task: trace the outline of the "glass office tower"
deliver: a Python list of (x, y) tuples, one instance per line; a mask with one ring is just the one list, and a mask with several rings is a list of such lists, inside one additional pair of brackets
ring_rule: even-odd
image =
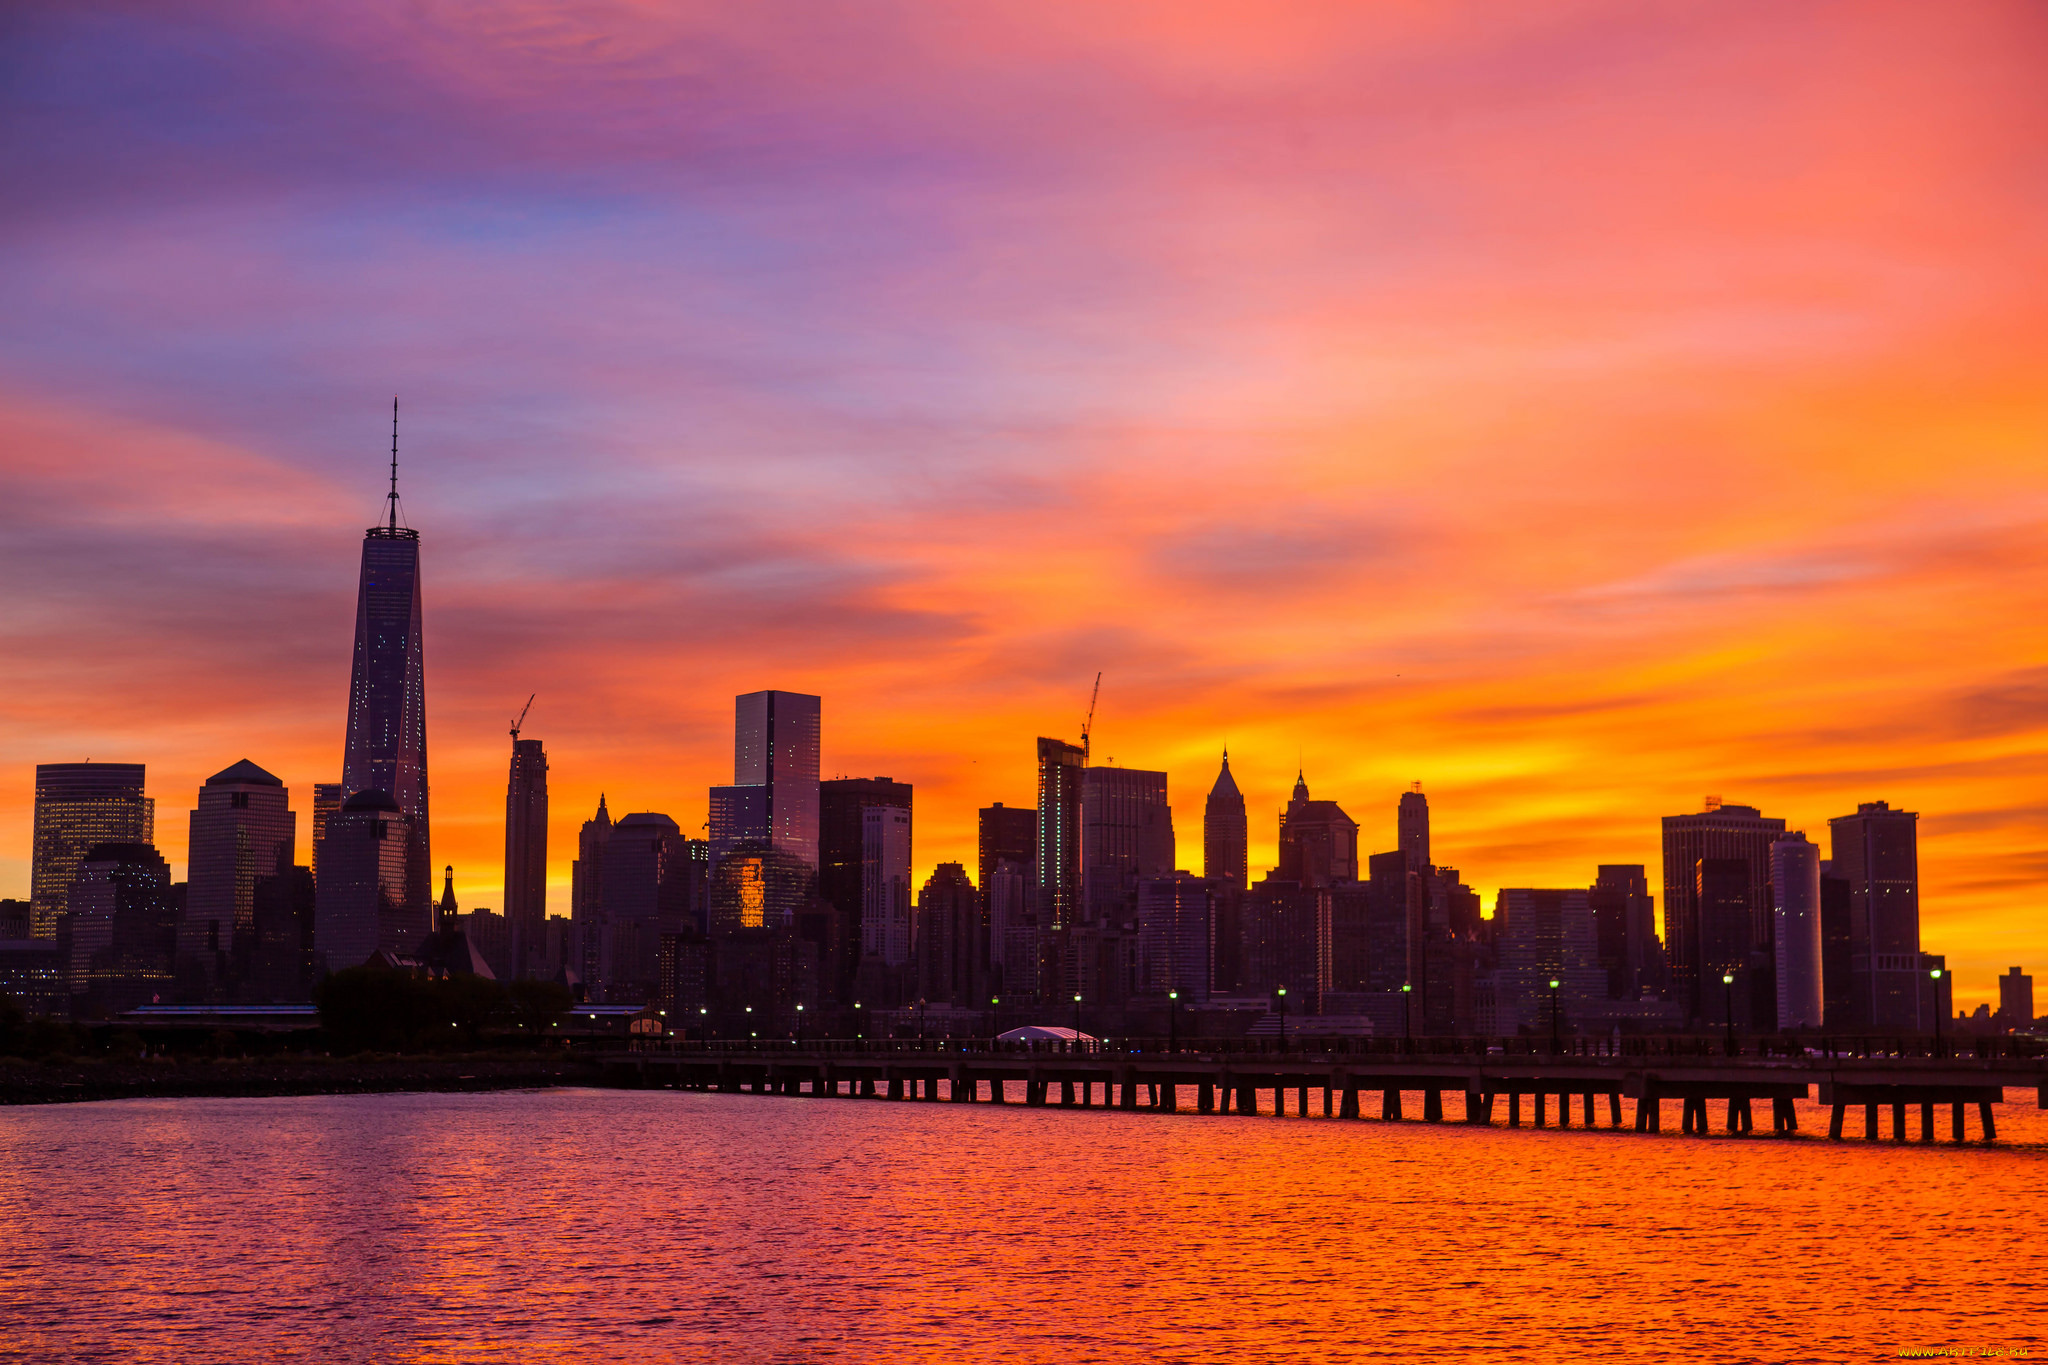
[(116, 843), (153, 843), (153, 803), (143, 795), (145, 768), (141, 763), (51, 763), (37, 765), (33, 822), (30, 935), (49, 939), (57, 935), (58, 918), (67, 910), (69, 893), (85, 854), (96, 845)]

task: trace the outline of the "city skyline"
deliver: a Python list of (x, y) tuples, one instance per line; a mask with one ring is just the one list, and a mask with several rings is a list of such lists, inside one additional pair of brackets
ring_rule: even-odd
[[(1184, 866), (1198, 871), (1198, 809), (1226, 743), (1248, 806), (1252, 876), (1276, 864), (1275, 821), (1297, 772), (1361, 823), (1360, 857), (1392, 847), (1393, 802), (1423, 781), (1435, 856), (1479, 889), (1588, 886), (1598, 864), (1645, 864), (1662, 909), (1658, 821), (1720, 795), (1809, 834), (1873, 800), (1920, 813), (1921, 937), (1946, 951), (1968, 1006), (2012, 963), (2048, 959), (2037, 903), (2048, 872), (2048, 679), (2031, 622), (2048, 616), (2048, 400), (2039, 393), (2043, 212), (2026, 190), (2042, 129), (2039, 11), (1584, 16), (1534, 6), (1510, 19), (1153, 28), (1097, 36), (988, 16), (957, 28), (766, 33), (741, 16), (640, 18), (608, 52), (560, 30), (420, 20), (370, 5), (344, 35), (319, 16), (271, 15), (261, 50), (139, 20), (86, 43), (61, 9), (30, 13), (10, 117), (60, 117), (66, 137), (23, 144), (0, 276), (20, 305), (0, 376), (0, 430), (22, 516), (0, 549), (11, 583), (0, 741), (0, 895), (27, 898), (34, 766), (83, 760), (146, 763), (161, 853), (182, 872), (189, 805), (207, 777), (246, 758), (290, 788), (307, 850), (315, 784), (337, 782), (357, 542), (380, 510), (384, 402), (404, 398), (407, 519), (423, 530), (436, 789), (430, 860), (456, 866), (465, 904), (502, 906), (505, 721), (529, 694), (549, 766), (548, 903), (563, 912), (578, 827), (598, 803), (693, 822), (731, 766), (731, 697), (771, 686), (828, 699), (822, 775), (889, 773), (918, 789), (915, 885), (946, 861), (975, 866), (977, 809), (1033, 803), (1035, 735), (1075, 741), (1100, 669), (1094, 761), (1167, 773)], [(679, 50), (712, 41), (736, 58), (678, 112), (657, 99)], [(1459, 93), (1460, 120), (1439, 121), (1422, 69)], [(388, 52), (406, 53), (403, 89), (373, 77)]]

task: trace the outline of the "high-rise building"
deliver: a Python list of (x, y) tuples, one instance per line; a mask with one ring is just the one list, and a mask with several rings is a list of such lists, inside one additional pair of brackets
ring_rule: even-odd
[[(834, 907), (838, 916), (839, 960), (829, 964), (828, 993), (843, 994), (850, 989), (866, 944), (864, 922), (869, 882), (868, 854), (881, 848), (869, 842), (865, 812), (872, 808), (889, 808), (902, 813), (901, 866), (892, 870), (902, 877), (907, 898), (914, 815), (913, 784), (880, 778), (835, 778), (819, 783), (819, 854), (818, 895)], [(909, 944), (906, 937), (901, 949), (907, 956)], [(907, 922), (900, 929), (907, 936)]]
[(354, 793), (328, 819), (323, 848), (323, 872), (315, 891), (315, 952), (329, 972), (362, 966), (378, 951), (400, 954), (416, 949), (431, 931), (432, 903), (415, 899), (412, 884), (411, 819), (387, 792), (373, 790)]
[(1568, 1030), (1583, 1008), (1596, 1010), (1606, 997), (1607, 979), (1598, 962), (1597, 936), (1586, 890), (1513, 888), (1499, 891), (1494, 919), (1497, 959), (1496, 1029), (1509, 1034), (1520, 1028), (1549, 1029), (1555, 1011), (1557, 1027)]
[(1738, 859), (1746, 869), (1743, 904), (1751, 919), (1749, 942), (1753, 945), (1769, 941), (1770, 844), (1785, 832), (1784, 820), (1763, 817), (1755, 807), (1723, 804), (1718, 797), (1709, 797), (1703, 812), (1662, 818), (1665, 940), (1673, 987), (1691, 1018), (1699, 1020), (1720, 1012), (1702, 991), (1709, 974), (1717, 988), (1722, 969), (1705, 967), (1698, 909), (1699, 863), (1704, 859)]
[(1278, 878), (1317, 888), (1358, 880), (1357, 825), (1336, 802), (1311, 800), (1304, 777), (1299, 774), (1290, 801), (1280, 817)]
[(1998, 980), (2000, 1001), (1997, 1013), (1997, 1020), (2002, 1028), (2010, 1030), (2030, 1030), (2035, 1020), (2033, 978), (2023, 973), (2020, 967), (2014, 966)]
[(1848, 880), (1835, 874), (1832, 860), (1822, 860), (1819, 865), (1820, 882), (1819, 886), (1822, 939), (1822, 979), (1824, 1024), (1829, 1030), (1846, 1031), (1861, 1028), (1851, 986), (1851, 894)]
[(602, 911), (604, 852), (614, 827), (602, 793), (595, 815), (583, 824), (579, 833), (577, 858), (572, 861), (571, 928), (566, 954), (568, 961), (566, 970), (574, 976), (576, 985), (587, 986), (596, 974), (600, 939), (598, 927)]
[(146, 842), (101, 843), (85, 852), (68, 901), (71, 926), (71, 982), (73, 993), (88, 995), (90, 1011), (105, 1014), (126, 1010), (169, 993), (172, 985), (180, 906), (165, 860)]
[(517, 738), (515, 733), (509, 770), (506, 809), (504, 916), (510, 931), (510, 944), (502, 959), (507, 970), (500, 974), (516, 978), (536, 975), (545, 944), (548, 811), (547, 763), (541, 740)]
[(660, 936), (695, 930), (692, 913), (692, 856), (676, 822), (664, 813), (631, 813), (612, 825), (602, 845), (602, 884), (595, 925), (596, 947), (594, 970), (587, 982), (592, 999), (611, 1003), (651, 1000), (660, 991)]
[(1290, 1012), (1303, 1015), (1319, 1011), (1322, 994), (1329, 989), (1331, 960), (1330, 898), (1317, 890), (1272, 872), (1246, 890), (1240, 913), (1240, 988), (1253, 994), (1272, 995), (1285, 988)]
[(30, 927), (33, 938), (56, 937), (59, 917), (68, 909), (68, 892), (86, 852), (101, 843), (153, 843), (153, 802), (144, 796), (144, 764), (88, 763), (37, 764), (33, 826)]
[(363, 545), (342, 784), (344, 803), (366, 792), (383, 792), (407, 818), (405, 900), (409, 911), (426, 920), (432, 907), (428, 767), (424, 705), (423, 630), (419, 532), (399, 524), (396, 442), (396, 403), (387, 524), (367, 528)]
[(947, 1002), (962, 1006), (984, 1005), (985, 960), (979, 896), (961, 863), (939, 863), (918, 896), (914, 936), (919, 998), (932, 1003)]
[(821, 723), (821, 699), (814, 695), (768, 690), (736, 697), (734, 785), (765, 787), (768, 842), (816, 870), (819, 861), (818, 842)]
[(1399, 849), (1405, 854), (1408, 867), (1419, 874), (1427, 875), (1433, 865), (1431, 860), (1429, 810), (1426, 796), (1422, 793), (1421, 783), (1417, 782), (1399, 798), (1397, 817), (1397, 841)]
[(1644, 865), (1599, 865), (1595, 883), (1588, 893), (1589, 907), (1594, 915), (1602, 968), (1607, 972), (1609, 999), (1636, 1000), (1641, 996), (1656, 947), (1653, 898), (1648, 890)]
[(295, 866), (256, 879), (253, 890), (253, 930), (239, 985), (240, 996), (254, 1003), (297, 1003), (307, 1001), (313, 983), (317, 896), (313, 874), (306, 866)]
[(1856, 814), (1830, 819), (1832, 871), (1850, 884), (1850, 1007), (1858, 1016), (1854, 1026), (1881, 1031), (1931, 1031), (1933, 1022), (1923, 1009), (1917, 854), (1917, 813), (1892, 809), (1886, 801), (1859, 804)]
[(1204, 815), (1204, 855), (1203, 876), (1212, 882), (1242, 891), (1248, 884), (1248, 824), (1246, 803), (1231, 773), (1226, 749), (1223, 755), (1219, 774), (1206, 800)]
[(236, 954), (246, 956), (254, 929), (256, 882), (261, 878), (286, 873), (295, 863), (296, 817), (282, 781), (245, 758), (205, 780), (190, 818), (187, 901), (178, 943), (180, 958), (203, 970), (209, 983), (228, 978)]
[(912, 828), (910, 810), (895, 806), (873, 805), (861, 808), (862, 832), (861, 870), (863, 879), (860, 918), (862, 955), (893, 969), (909, 964), (914, 944), (911, 893)]
[(1824, 1014), (1821, 861), (1818, 847), (1807, 840), (1803, 832), (1791, 832), (1771, 845), (1775, 932), (1776, 1024), (1780, 1030), (1817, 1029), (1823, 1026)]
[(320, 851), (328, 817), (340, 808), (343, 798), (341, 783), (318, 783), (313, 786), (313, 808), (310, 833), (311, 847), (311, 858), (310, 869), (317, 884)]
[(1171, 811), (1167, 795), (1167, 775), (1163, 772), (1115, 767), (1082, 768), (1082, 869), (1085, 911), (1091, 920), (1118, 917), (1134, 894), (1138, 877), (1163, 875), (1175, 871), (1176, 853)]
[[(709, 831), (714, 890), (729, 883), (757, 886), (764, 898), (757, 917), (751, 901), (722, 908), (714, 893), (713, 932), (721, 926), (781, 930), (794, 928), (797, 914), (816, 887), (820, 861), (820, 697), (770, 690), (736, 696), (734, 782), (711, 789)], [(732, 879), (719, 876), (716, 866), (733, 853), (749, 856), (749, 871)]]
[[(1037, 991), (1040, 949), (1033, 899), (1033, 865), (998, 856), (981, 887), (988, 922), (989, 954), (993, 988), (1007, 994), (1027, 997)], [(1016, 814), (1033, 815), (1031, 811), (1019, 809)]]
[(1041, 736), (1036, 740), (1038, 761), (1037, 852), (1039, 922), (1042, 930), (1058, 931), (1074, 923), (1080, 914), (1082, 855), (1082, 780), (1086, 759), (1084, 748)]
[(1215, 888), (1209, 879), (1178, 871), (1139, 879), (1136, 904), (1139, 943), (1140, 991), (1159, 997), (1176, 991), (1181, 1005), (1205, 1002), (1210, 994), (1211, 941)]

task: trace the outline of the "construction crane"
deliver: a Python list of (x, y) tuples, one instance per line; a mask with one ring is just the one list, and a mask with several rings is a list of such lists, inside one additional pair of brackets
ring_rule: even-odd
[(536, 694), (531, 694), (527, 702), (518, 717), (511, 722), (510, 733), (515, 742), (517, 741), (525, 718), (530, 709)]
[(1093, 716), (1096, 708), (1102, 674), (1099, 670), (1092, 690), (1089, 708), (1082, 730), (1084, 766), (1088, 758)]

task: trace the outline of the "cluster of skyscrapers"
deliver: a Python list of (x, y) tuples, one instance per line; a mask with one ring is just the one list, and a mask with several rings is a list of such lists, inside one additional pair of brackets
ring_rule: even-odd
[[(113, 1012), (151, 1001), (304, 1001), (321, 973), (347, 967), (556, 980), (589, 1002), (649, 1005), (679, 1026), (713, 1031), (889, 1028), (916, 1011), (919, 1027), (958, 1031), (1074, 1009), (1094, 1028), (1154, 1027), (1161, 1011), (1230, 1012), (1328, 1030), (1495, 1034), (1550, 1027), (1924, 1032), (1950, 1012), (1948, 975), (1920, 945), (1916, 815), (1874, 801), (1829, 822), (1830, 856), (1779, 819), (1710, 798), (1703, 811), (1663, 819), (1664, 937), (1643, 865), (1601, 865), (1588, 887), (1502, 889), (1489, 918), (1457, 869), (1433, 863), (1428, 802), (1418, 785), (1393, 803), (1392, 849), (1360, 857), (1359, 824), (1299, 776), (1277, 820), (1278, 866), (1251, 880), (1248, 809), (1226, 754), (1204, 804), (1200, 873), (1182, 869), (1165, 772), (1090, 763), (1088, 743), (1038, 738), (1036, 802), (982, 808), (976, 869), (948, 861), (915, 887), (913, 786), (887, 777), (821, 777), (821, 698), (771, 689), (735, 698), (733, 781), (709, 789), (701, 839), (664, 812), (610, 813), (603, 799), (579, 833), (567, 916), (547, 914), (548, 758), (514, 721), (507, 788), (503, 912), (457, 909), (450, 877), (433, 900), (419, 533), (399, 523), (395, 447), (388, 516), (365, 533), (341, 781), (314, 786), (309, 864), (297, 865), (296, 816), (280, 779), (245, 759), (206, 779), (191, 813), (188, 881), (174, 885), (159, 853), (141, 764), (49, 764), (38, 767), (31, 901), (1, 905), (0, 985), (42, 1012)], [(2000, 1023), (2031, 1027), (2031, 980), (2015, 970), (2002, 984)]]

